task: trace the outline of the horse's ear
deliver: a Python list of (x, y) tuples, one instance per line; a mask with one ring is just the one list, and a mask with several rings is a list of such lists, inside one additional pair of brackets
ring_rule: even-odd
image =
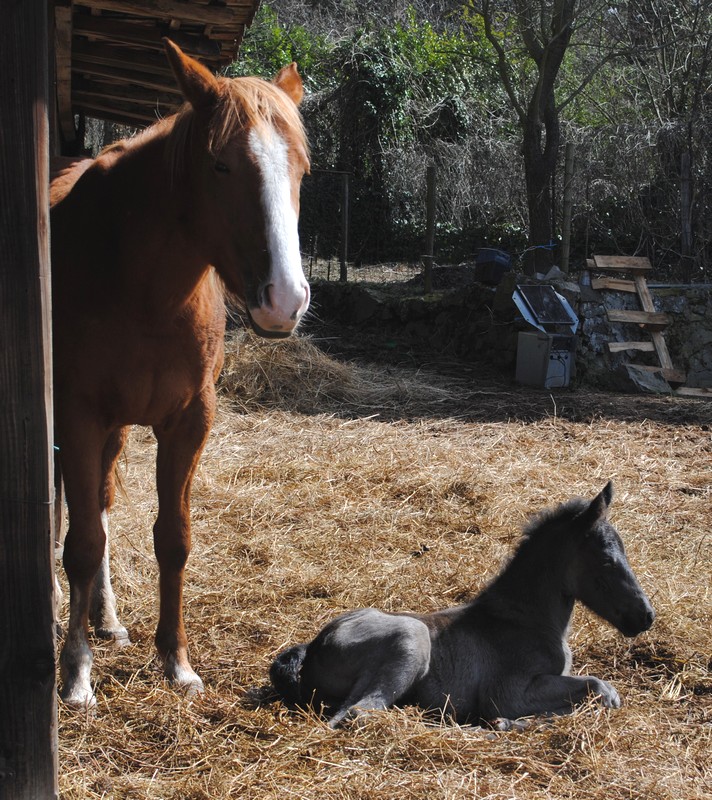
[(197, 111), (211, 108), (215, 103), (219, 94), (219, 84), (214, 74), (199, 62), (186, 54), (168, 38), (163, 38), (164, 47), (169, 62), (177, 80), (185, 100)]
[(303, 83), (295, 62), (282, 68), (273, 79), (273, 82), (284, 91), (293, 101), (297, 106), (301, 103), (304, 93)]
[(591, 526), (598, 522), (607, 518), (608, 509), (612, 501), (613, 495), (613, 486), (610, 480), (600, 493), (593, 499), (588, 507), (583, 513), (583, 517), (587, 525)]

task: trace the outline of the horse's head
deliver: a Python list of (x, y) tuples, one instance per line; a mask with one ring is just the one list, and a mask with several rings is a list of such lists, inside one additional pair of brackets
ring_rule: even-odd
[(626, 636), (634, 636), (650, 628), (656, 616), (648, 598), (638, 582), (628, 562), (622, 540), (607, 518), (613, 492), (610, 481), (599, 495), (595, 497), (572, 522), (576, 539), (576, 554), (573, 560), (568, 589), (572, 595), (597, 614), (612, 624)]
[(281, 70), (272, 82), (254, 78), (217, 78), (200, 63), (187, 56), (169, 40), (164, 40), (167, 54), (186, 101), (174, 128), (173, 157), (190, 180), (190, 220), (186, 220), (231, 293), (244, 303), (256, 333), (270, 337), (287, 337), (295, 328), (309, 305), (309, 287), (302, 270), (298, 234), (299, 194), (301, 179), (309, 167), (307, 144), (297, 107), (304, 92), (295, 63)]

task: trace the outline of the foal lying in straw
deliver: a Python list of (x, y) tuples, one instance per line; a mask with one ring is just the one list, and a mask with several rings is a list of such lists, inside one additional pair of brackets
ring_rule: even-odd
[(373, 608), (350, 611), (329, 622), (311, 643), (297, 645), (281, 653), (271, 666), (270, 677), (279, 695), (290, 704), (310, 706), (325, 713), (331, 727), (370, 710), (410, 704), (441, 713), (461, 722), (499, 719), (499, 727), (508, 727), (508, 720), (539, 714), (565, 714), (589, 695), (597, 696), (606, 708), (620, 708), (620, 698), (612, 685), (592, 676), (568, 676), (572, 657), (566, 641), (574, 600), (578, 600), (630, 638), (651, 627), (656, 614), (630, 568), (621, 539), (606, 517), (613, 493), (611, 482), (591, 502), (575, 499), (533, 520), (509, 564), (481, 594), (467, 604), (427, 614), (389, 614)]

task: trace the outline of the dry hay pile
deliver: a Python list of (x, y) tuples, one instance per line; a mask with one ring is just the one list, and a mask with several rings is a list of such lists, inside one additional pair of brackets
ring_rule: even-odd
[[(125, 492), (115, 508), (113, 562), (121, 616), (135, 643), (121, 651), (96, 643), (97, 714), (91, 718), (60, 706), (60, 786), (63, 799), (144, 798), (159, 800), (214, 800), (218, 798), (341, 798), (371, 800), (454, 798), (701, 800), (712, 795), (711, 443), (709, 403), (560, 392), (554, 402), (548, 393), (458, 384), (433, 377), (397, 375), (321, 361), (305, 343), (292, 344), (296, 363), (283, 362), (282, 345), (260, 346), (260, 361), (255, 361), (243, 346), (244, 372), (234, 363), (225, 382), (246, 392), (239, 414), (227, 392), (196, 478), (193, 500), (194, 548), (187, 573), (186, 612), (193, 664), (208, 687), (205, 696), (189, 704), (164, 684), (151, 643), (156, 620), (156, 575), (149, 531), (156, 511), (152, 436), (138, 429), (131, 438), (122, 468)], [(624, 537), (632, 564), (659, 613), (652, 630), (630, 642), (580, 607), (571, 639), (575, 672), (593, 673), (615, 684), (625, 704), (618, 712), (588, 705), (569, 717), (539, 722), (527, 731), (506, 733), (428, 722), (414, 708), (379, 713), (336, 733), (312, 716), (288, 712), (278, 703), (256, 703), (272, 657), (286, 645), (309, 638), (332, 615), (354, 606), (430, 610), (467, 599), (500, 568), (529, 513), (571, 497), (597, 492), (611, 476), (617, 490), (611, 517)], [(382, 401), (387, 419), (373, 415)]]

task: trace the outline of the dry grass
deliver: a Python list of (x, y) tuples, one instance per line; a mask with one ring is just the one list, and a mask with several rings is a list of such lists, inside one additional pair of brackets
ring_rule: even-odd
[[(322, 798), (375, 799), (461, 798), (689, 800), (712, 796), (712, 600), (710, 586), (711, 540), (712, 408), (704, 402), (568, 393), (550, 394), (337, 364), (304, 342), (267, 346), (248, 342), (227, 372), (219, 416), (196, 478), (193, 500), (194, 548), (187, 573), (186, 610), (193, 664), (206, 683), (206, 695), (189, 704), (162, 681), (151, 643), (156, 617), (156, 572), (149, 531), (156, 508), (153, 480), (154, 445), (150, 433), (134, 432), (122, 468), (126, 496), (118, 499), (113, 517), (115, 582), (121, 616), (135, 643), (121, 651), (96, 643), (97, 716), (88, 717), (60, 707), (60, 786), (63, 799), (146, 798), (161, 800), (214, 800), (218, 798)], [(429, 610), (461, 601), (478, 590), (512, 549), (526, 516), (545, 506), (599, 490), (610, 476), (617, 487), (612, 516), (626, 543), (631, 561), (659, 614), (652, 631), (630, 642), (580, 608), (576, 613), (573, 636), (574, 671), (590, 672), (614, 683), (625, 703), (615, 713), (592, 706), (521, 732), (504, 733), (428, 722), (413, 708), (375, 714), (362, 724), (332, 733), (317, 718), (251, 702), (264, 685), (270, 661), (283, 646), (310, 637), (332, 615), (353, 606)]]

